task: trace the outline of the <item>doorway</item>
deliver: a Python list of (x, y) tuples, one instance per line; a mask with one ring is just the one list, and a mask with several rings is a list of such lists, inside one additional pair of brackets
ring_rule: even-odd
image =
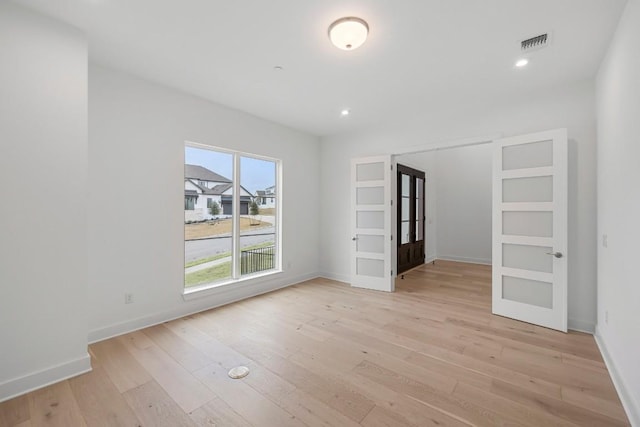
[[(531, 134), (495, 139), (491, 145), (482, 143), (474, 144), (475, 156), (468, 152), (467, 146), (448, 146), (425, 151), (424, 156), (438, 156), (427, 164), (419, 151), (396, 157), (397, 161), (430, 171), (429, 184), (432, 188), (437, 180), (437, 253), (427, 249), (428, 258), (467, 263), (491, 264), (493, 273), (492, 288), (492, 313), (565, 332), (567, 328), (567, 199), (567, 129), (558, 129)], [(399, 248), (414, 237), (406, 232), (409, 221), (406, 213), (399, 213), (415, 195), (406, 191), (398, 182), (398, 220)], [(402, 272), (410, 262), (398, 249), (398, 273)], [(398, 165), (398, 181), (409, 181), (400, 172), (404, 166)], [(430, 224), (434, 212), (426, 207)]]
[(397, 169), (397, 234), (398, 238), (397, 245), (397, 269), (399, 274), (424, 263), (425, 259), (425, 172), (404, 165), (398, 164)]

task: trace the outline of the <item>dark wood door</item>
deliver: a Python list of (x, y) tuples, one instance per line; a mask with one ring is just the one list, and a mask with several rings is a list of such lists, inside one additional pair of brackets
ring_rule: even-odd
[(425, 173), (421, 171), (399, 164), (397, 168), (398, 176), (397, 198), (398, 202), (397, 210), (398, 226), (397, 234), (398, 238), (397, 263), (398, 274), (424, 263), (425, 256)]

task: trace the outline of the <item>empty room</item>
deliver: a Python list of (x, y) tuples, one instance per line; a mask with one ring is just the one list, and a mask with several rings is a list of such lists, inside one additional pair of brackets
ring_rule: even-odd
[(639, 255), (640, 159), (640, 0), (479, 0), (327, 1), (9, 0), (0, 2), (0, 195), (0, 426), (532, 426), (640, 426), (640, 291), (635, 264)]

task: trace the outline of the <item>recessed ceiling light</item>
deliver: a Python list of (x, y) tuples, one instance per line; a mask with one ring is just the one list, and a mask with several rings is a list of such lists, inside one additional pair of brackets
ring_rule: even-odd
[(363, 19), (355, 17), (344, 17), (333, 22), (330, 26), (328, 31), (331, 42), (340, 49), (345, 50), (354, 50), (363, 44), (367, 38), (369, 29), (368, 25)]
[(340, 113), (340, 115), (344, 117), (349, 115), (350, 114), (350, 110), (348, 109), (343, 109)]
[(521, 68), (526, 66), (529, 62), (529, 60), (525, 58), (521, 58), (523, 59), (519, 59), (515, 64), (516, 67)]

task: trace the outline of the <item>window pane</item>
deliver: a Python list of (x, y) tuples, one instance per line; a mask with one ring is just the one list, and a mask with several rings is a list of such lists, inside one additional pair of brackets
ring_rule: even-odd
[(403, 221), (409, 221), (410, 219), (410, 198), (408, 197), (402, 197), (401, 202), (401, 212), (400, 219)]
[(231, 154), (187, 146), (185, 150), (185, 282), (185, 288), (201, 286), (230, 279), (232, 275), (232, 241), (233, 215), (231, 201), (233, 185), (233, 155)]
[(424, 179), (420, 178), (416, 178), (416, 230), (417, 236), (416, 240), (419, 241), (424, 240)]
[(410, 234), (409, 236), (410, 230), (410, 222), (408, 221), (402, 221), (401, 224), (401, 244), (409, 243), (410, 241)]
[(240, 161), (240, 252), (240, 275), (246, 275), (274, 269), (277, 267), (276, 238), (277, 199), (279, 195), (276, 189), (277, 164), (273, 161), (241, 156)]
[(401, 174), (401, 196), (404, 197), (410, 197), (411, 185), (411, 178), (410, 176), (405, 174)]

